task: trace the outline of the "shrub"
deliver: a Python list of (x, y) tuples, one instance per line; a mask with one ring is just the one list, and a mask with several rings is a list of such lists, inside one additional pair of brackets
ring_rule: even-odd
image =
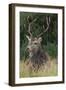
[(48, 53), (52, 58), (56, 58), (57, 56), (57, 45), (56, 45), (53, 43), (48, 43), (45, 47), (44, 45), (44, 50), (48, 52)]

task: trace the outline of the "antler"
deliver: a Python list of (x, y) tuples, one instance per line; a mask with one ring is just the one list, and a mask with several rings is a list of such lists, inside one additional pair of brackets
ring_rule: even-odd
[(28, 27), (28, 32), (30, 35), (31, 38), (32, 36), (31, 29), (31, 25), (38, 19), (36, 18), (32, 21), (30, 17), (28, 15), (27, 20), (28, 18), (28, 24), (29, 22)]
[(31, 30), (31, 23), (29, 23), (28, 28), (28, 32), (30, 35), (31, 38), (32, 36), (32, 34), (30, 30)]
[(47, 24), (46, 30), (44, 24), (43, 27), (44, 31), (37, 36), (39, 37), (49, 29), (50, 21), (50, 16), (46, 16), (46, 20)]

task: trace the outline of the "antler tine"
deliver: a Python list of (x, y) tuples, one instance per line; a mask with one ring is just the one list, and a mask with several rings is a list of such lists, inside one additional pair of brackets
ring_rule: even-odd
[(47, 25), (49, 25), (50, 21), (50, 17), (48, 17), (46, 16)]
[(29, 23), (28, 28), (28, 33), (29, 33), (31, 38), (32, 38), (31, 27), (31, 25), (38, 19), (36, 18), (31, 22)]
[(35, 22), (37, 19), (36, 17), (31, 23), (31, 24)]
[(44, 24), (43, 27), (44, 31), (37, 36), (39, 37), (49, 29), (50, 21), (50, 16), (48, 17), (47, 15), (46, 18), (47, 25), (46, 30)]
[(31, 23), (29, 23), (28, 30), (29, 35), (30, 33), (30, 37), (32, 37), (32, 34), (30, 30), (31, 30)]
[(50, 23), (50, 17), (48, 17), (46, 16), (47, 27), (44, 32), (46, 32), (48, 30)]

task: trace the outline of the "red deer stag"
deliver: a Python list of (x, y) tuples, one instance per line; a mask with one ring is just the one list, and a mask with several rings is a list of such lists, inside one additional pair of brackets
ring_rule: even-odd
[(49, 29), (50, 21), (50, 17), (48, 16), (46, 16), (46, 21), (47, 27), (45, 28), (43, 24), (43, 29), (44, 29), (42, 33), (40, 33), (37, 37), (33, 37), (32, 33), (31, 32), (31, 27), (32, 23), (34, 23), (37, 19), (32, 20), (34, 21), (29, 21), (30, 19), (30, 17), (28, 17), (29, 25), (28, 24), (28, 29), (29, 37), (27, 34), (26, 37), (28, 40), (28, 44), (27, 48), (29, 53), (29, 60), (31, 63), (33, 68), (36, 68), (37, 66), (37, 71), (40, 67), (40, 66), (45, 64), (46, 63), (48, 59), (48, 55), (42, 48), (41, 41), (42, 43), (42, 37), (41, 37), (43, 33), (44, 33)]

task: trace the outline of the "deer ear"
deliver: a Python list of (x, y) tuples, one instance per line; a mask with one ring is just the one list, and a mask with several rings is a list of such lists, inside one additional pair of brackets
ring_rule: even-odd
[(27, 34), (26, 37), (29, 41), (30, 39), (30, 38)]
[(40, 36), (38, 40), (39, 42), (40, 44), (42, 40), (42, 39)]

